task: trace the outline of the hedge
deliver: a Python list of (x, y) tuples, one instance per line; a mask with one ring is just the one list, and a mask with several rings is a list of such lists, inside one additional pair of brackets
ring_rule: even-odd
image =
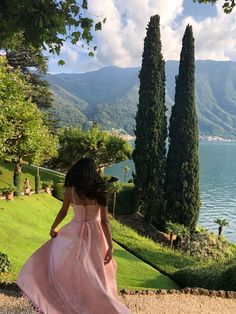
[[(122, 185), (121, 191), (117, 194), (116, 209), (116, 213), (119, 214), (130, 214), (134, 213), (136, 209), (135, 198), (134, 189), (134, 185), (131, 183), (126, 183)], [(62, 183), (56, 183), (54, 186), (53, 192), (53, 196), (58, 199), (62, 201), (63, 201), (64, 195), (64, 184)], [(109, 210), (112, 211), (113, 199), (114, 198), (110, 197), (109, 202)]]
[(173, 279), (182, 287), (200, 287), (215, 290), (219, 290), (236, 291), (236, 263), (230, 264), (232, 265), (227, 265), (227, 263), (219, 263), (204, 267), (193, 268), (191, 267), (182, 269), (173, 274)]
[(64, 183), (55, 183), (54, 185), (53, 192), (54, 193), (52, 193), (54, 197), (62, 201), (63, 201), (64, 197)]
[[(136, 210), (136, 206), (134, 189), (134, 185), (131, 183), (123, 183), (121, 189), (121, 190), (118, 194), (117, 192), (116, 205), (116, 213), (125, 215), (126, 214), (128, 215), (134, 213)], [(109, 210), (112, 211), (113, 201), (113, 197), (110, 197), (109, 204)]]

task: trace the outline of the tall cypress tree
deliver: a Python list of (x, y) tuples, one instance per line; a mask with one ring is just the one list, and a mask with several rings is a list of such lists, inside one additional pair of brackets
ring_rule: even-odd
[(136, 128), (135, 133), (136, 137), (133, 157), (136, 171), (134, 177), (135, 188), (139, 206), (145, 214), (145, 219), (147, 223), (153, 222), (159, 226), (163, 223), (163, 199), (164, 175), (166, 159), (166, 145), (167, 131), (165, 99), (165, 65), (161, 51), (160, 28), (160, 17), (157, 15), (151, 17), (147, 29), (147, 33), (144, 42), (144, 49), (142, 59), (142, 67), (139, 75), (140, 81), (138, 110), (136, 117)]
[(179, 67), (179, 74), (176, 79), (175, 103), (172, 109), (169, 128), (169, 148), (167, 158), (167, 164), (165, 188), (166, 192), (166, 208), (165, 219), (182, 224), (189, 227), (192, 232), (195, 229), (199, 215), (200, 202), (199, 191), (199, 169), (198, 146), (198, 126), (195, 102), (195, 71), (194, 48), (194, 42), (192, 26), (188, 25), (185, 32), (182, 43), (182, 48)]

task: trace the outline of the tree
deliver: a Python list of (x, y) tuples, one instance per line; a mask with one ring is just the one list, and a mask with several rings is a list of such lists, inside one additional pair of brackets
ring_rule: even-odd
[(167, 136), (165, 96), (165, 81), (164, 62), (161, 50), (159, 15), (151, 16), (148, 26), (146, 37), (144, 41), (144, 49), (142, 59), (142, 67), (139, 75), (140, 81), (138, 110), (136, 117), (136, 128), (135, 133), (136, 137), (135, 144), (135, 149), (133, 153), (133, 158), (136, 170), (134, 178), (135, 189), (138, 201), (139, 208), (144, 211), (146, 223), (154, 222), (158, 226), (163, 226), (163, 208), (164, 204), (163, 193), (164, 178), (166, 158), (166, 140)]
[(128, 180), (127, 179), (127, 176), (130, 169), (127, 165), (123, 168), (124, 176), (124, 181)]
[[(11, 1), (5, 0), (0, 1), (0, 48), (13, 47), (16, 40), (19, 35), (23, 35), (23, 46), (26, 47), (31, 46), (37, 48), (49, 49), (49, 52), (59, 54), (64, 42), (69, 40), (72, 44), (76, 44), (80, 40), (84, 41), (87, 44), (91, 43), (93, 37), (92, 32), (95, 31), (100, 30), (102, 25), (101, 21), (95, 22), (96, 17), (90, 18), (88, 10), (88, 0), (83, 0), (79, 2), (76, 0), (60, 0), (56, 1), (52, 0), (39, 0), (35, 1), (27, 0), (22, 1), (14, 0)], [(89, 54), (93, 54), (92, 50)], [(62, 60), (59, 64), (63, 64)]]
[(6, 59), (4, 57), (0, 57), (0, 105), (1, 109), (0, 132), (0, 142), (2, 146), (2, 157), (7, 160), (15, 164), (15, 168), (13, 180), (15, 186), (19, 189), (21, 174), (22, 162), (41, 162), (42, 160), (46, 160), (55, 153), (57, 146), (57, 142), (55, 136), (51, 136), (48, 129), (43, 122), (43, 115), (33, 103), (29, 100), (30, 87), (24, 79), (19, 71), (12, 70), (12, 68), (6, 63)]
[(169, 127), (169, 148), (167, 158), (167, 165), (165, 186), (166, 204), (165, 219), (182, 224), (189, 228), (192, 233), (195, 229), (199, 215), (200, 202), (199, 191), (199, 169), (198, 146), (198, 126), (195, 102), (195, 71), (194, 48), (194, 40), (192, 31), (192, 27), (188, 25), (183, 37), (182, 48), (179, 67), (179, 74), (176, 78), (175, 103), (172, 109)]
[(131, 157), (132, 149), (131, 145), (126, 141), (119, 137), (110, 134), (106, 131), (100, 130), (98, 126), (94, 124), (91, 128), (85, 131), (79, 128), (64, 128), (62, 132), (59, 137), (59, 147), (58, 157), (53, 163), (55, 167), (61, 170), (66, 171), (79, 159), (83, 157), (87, 156), (94, 158), (98, 167), (100, 171), (105, 167), (110, 167), (113, 163), (117, 163), (123, 160), (129, 159)]
[(109, 185), (109, 191), (111, 195), (112, 193), (113, 197), (113, 204), (112, 209), (113, 217), (115, 217), (116, 202), (117, 194), (121, 191), (122, 187), (121, 183), (116, 181), (117, 182), (111, 182)]
[[(225, 1), (222, 7), (224, 11), (226, 14), (231, 13), (234, 8), (236, 5), (236, 1), (234, 0), (225, 0)], [(194, 2), (205, 3), (210, 3), (214, 4), (219, 0), (193, 0)]]
[(229, 222), (225, 219), (218, 219), (214, 220), (214, 224), (215, 223), (219, 225), (218, 230), (218, 238), (220, 238), (222, 234), (223, 228), (224, 227), (229, 225)]
[[(20, 69), (26, 80), (31, 86), (30, 97), (31, 101), (37, 105), (41, 109), (47, 108), (51, 106), (53, 101), (52, 93), (50, 90), (50, 86), (47, 81), (42, 79), (42, 74), (46, 74), (47, 70), (47, 65), (48, 59), (45, 57), (40, 49), (29, 46), (30, 47), (24, 47), (22, 44), (23, 39), (21, 37), (13, 49), (6, 48), (6, 57), (9, 65), (16, 69)], [(32, 73), (32, 68), (36, 70)]]

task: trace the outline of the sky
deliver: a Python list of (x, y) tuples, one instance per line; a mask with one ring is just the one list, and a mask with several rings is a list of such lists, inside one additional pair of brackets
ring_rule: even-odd
[[(102, 31), (98, 31), (94, 33), (94, 37), (93, 44), (98, 46), (95, 57), (89, 57), (87, 50), (82, 48), (80, 43), (73, 45), (67, 42), (63, 46), (60, 57), (54, 57), (49, 55), (49, 73), (80, 73), (97, 70), (106, 66), (135, 67), (141, 66), (144, 39), (146, 34), (146, 28), (149, 21), (150, 17), (156, 14), (160, 15), (162, 51), (165, 60), (178, 60), (180, 55), (182, 39), (187, 24), (192, 24), (195, 41), (195, 56), (197, 60), (213, 60), (236, 61), (236, 42), (235, 38), (236, 30), (236, 9), (230, 14), (225, 14), (222, 9), (223, 0), (218, 0), (216, 5), (208, 4), (201, 4), (195, 3), (191, 0), (106, 0), (102, 1), (94, 0), (89, 0), (89, 13), (93, 16), (100, 18), (100, 20), (106, 17), (106, 22), (103, 26)], [(57, 66), (58, 59), (62, 59), (66, 62), (64, 66)]]

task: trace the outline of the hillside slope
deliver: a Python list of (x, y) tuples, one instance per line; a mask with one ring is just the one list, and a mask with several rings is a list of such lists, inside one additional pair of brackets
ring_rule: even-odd
[[(10, 258), (12, 265), (12, 277), (4, 277), (4, 273), (0, 275), (0, 281), (6, 279), (14, 281), (18, 272), (25, 261), (32, 253), (44, 243), (49, 240), (49, 233), (50, 227), (55, 217), (61, 206), (61, 202), (46, 193), (30, 196), (23, 196), (12, 201), (0, 200), (0, 208), (1, 212), (0, 219), (0, 252), (6, 253)], [(177, 288), (177, 286), (173, 281), (139, 259), (120, 247), (119, 245), (114, 244), (115, 248), (114, 255), (118, 265), (118, 272), (117, 276), (119, 288), (137, 289), (145, 289), (149, 288), (160, 289), (166, 289)], [(72, 209), (70, 209), (68, 215), (62, 225), (69, 222), (73, 216)]]
[[(65, 74), (47, 75), (47, 78), (52, 87), (55, 97), (55, 101), (52, 113), (55, 117), (61, 121), (61, 125), (77, 125), (83, 127), (94, 121), (100, 124), (102, 128), (109, 129), (113, 128), (122, 130), (132, 135), (135, 127), (135, 116), (137, 108), (139, 83), (138, 76), (140, 68), (128, 68), (108, 67), (97, 71), (80, 74)], [(206, 61), (196, 61), (196, 101), (199, 120), (200, 135), (214, 135), (232, 138), (236, 138), (236, 62)], [(170, 109), (174, 102), (175, 84), (175, 77), (178, 73), (178, 61), (166, 61), (166, 101), (168, 109), (168, 117), (170, 114)]]

